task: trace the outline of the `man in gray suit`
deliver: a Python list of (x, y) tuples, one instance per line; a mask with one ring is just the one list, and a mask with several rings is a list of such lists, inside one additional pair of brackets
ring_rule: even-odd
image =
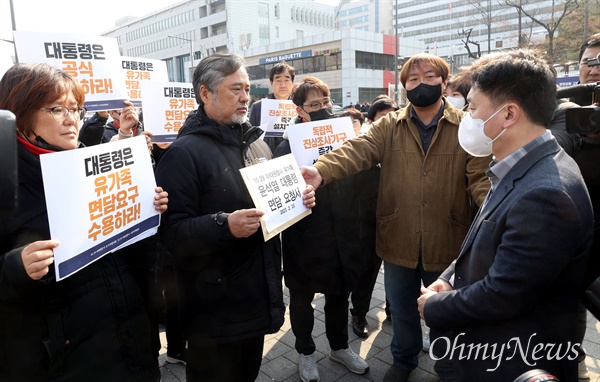
[(436, 340), (450, 346), (449, 356), (454, 362), (456, 378), (461, 381), (512, 381), (526, 371), (541, 368), (556, 376), (561, 382), (577, 381), (577, 348), (575, 333), (578, 305), (585, 265), (592, 239), (592, 209), (589, 196), (577, 165), (560, 147), (547, 128), (556, 106), (556, 87), (551, 70), (543, 59), (530, 51), (519, 50), (500, 54), (495, 59), (476, 66), (472, 74), (473, 86), (468, 96), (470, 115), (464, 118), (459, 128), (459, 140), (466, 151), (474, 155), (494, 155), (488, 174), (492, 188), (476, 217), (461, 248), (460, 255), (437, 280), (421, 293), (418, 304), (422, 317), (431, 328), (452, 329), (455, 337)]

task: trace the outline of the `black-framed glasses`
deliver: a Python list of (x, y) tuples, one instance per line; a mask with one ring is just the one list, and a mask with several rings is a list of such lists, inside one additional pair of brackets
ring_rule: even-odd
[(302, 107), (305, 108), (309, 108), (313, 111), (322, 109), (323, 108), (327, 108), (332, 107), (331, 101), (332, 100), (328, 98), (322, 102), (316, 101), (312, 102), (308, 104), (303, 104)]
[(69, 109), (64, 106), (57, 106), (49, 108), (39, 108), (42, 110), (49, 111), (53, 117), (56, 121), (61, 122), (65, 119), (70, 115), (73, 119), (78, 120), (83, 119), (87, 111), (84, 107), (79, 107), (75, 109)]

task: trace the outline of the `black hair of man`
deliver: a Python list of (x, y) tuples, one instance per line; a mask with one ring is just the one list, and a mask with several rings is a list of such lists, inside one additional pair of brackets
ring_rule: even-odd
[(307, 76), (302, 79), (300, 83), (295, 86), (293, 90), (291, 99), (296, 106), (302, 107), (304, 103), (308, 97), (310, 93), (315, 93), (324, 97), (330, 97), (330, 90), (327, 84), (315, 77)]
[(600, 46), (600, 33), (596, 33), (588, 38), (581, 46), (579, 52), (579, 62), (581, 62), (581, 60), (586, 49), (593, 47)]
[(499, 107), (508, 102), (515, 102), (521, 107), (531, 122), (545, 126), (548, 126), (553, 117), (557, 105), (555, 77), (546, 58), (541, 54), (532, 50), (520, 49), (513, 51), (501, 53), (488, 60), (485, 64), (475, 68), (472, 74), (473, 87), (483, 93)]
[(293, 82), (295, 78), (295, 68), (288, 64), (284, 61), (281, 61), (273, 66), (270, 71), (269, 78), (271, 83), (274, 81), (275, 75), (279, 74), (287, 70), (290, 75), (292, 83)]
[(375, 117), (377, 113), (383, 110), (389, 109), (393, 109), (394, 111), (398, 110), (398, 106), (393, 99), (386, 95), (380, 95), (375, 98), (372, 103), (367, 112), (367, 117), (370, 121), (374, 121)]

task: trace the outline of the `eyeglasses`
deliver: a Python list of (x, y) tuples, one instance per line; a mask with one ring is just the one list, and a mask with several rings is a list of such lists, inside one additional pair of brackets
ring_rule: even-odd
[(45, 110), (50, 112), (53, 117), (56, 121), (61, 122), (65, 119), (70, 115), (73, 119), (78, 120), (83, 119), (87, 111), (85, 108), (81, 107), (74, 109), (69, 109), (64, 106), (56, 106), (51, 108), (40, 108), (40, 110)]
[(302, 105), (303, 108), (308, 108), (314, 111), (315, 110), (319, 110), (323, 108), (328, 108), (332, 106), (331, 101), (329, 98), (322, 102), (317, 102), (317, 101)]
[(585, 66), (592, 67), (600, 65), (600, 54), (599, 54), (594, 58), (585, 58), (580, 62), (580, 66)]

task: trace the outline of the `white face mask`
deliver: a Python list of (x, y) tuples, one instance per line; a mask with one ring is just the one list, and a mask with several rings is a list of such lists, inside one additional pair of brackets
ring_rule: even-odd
[(492, 114), (488, 119), (484, 121), (480, 119), (473, 119), (469, 113), (462, 120), (459, 126), (458, 135), (459, 143), (464, 150), (471, 155), (477, 157), (484, 157), (493, 154), (492, 143), (495, 141), (507, 130), (505, 129), (493, 139), (484, 134), (484, 125), (509, 104), (505, 104), (505, 105)]
[(455, 108), (462, 109), (466, 104), (464, 97), (460, 97), (448, 96), (446, 97), (449, 103), (452, 104)]

